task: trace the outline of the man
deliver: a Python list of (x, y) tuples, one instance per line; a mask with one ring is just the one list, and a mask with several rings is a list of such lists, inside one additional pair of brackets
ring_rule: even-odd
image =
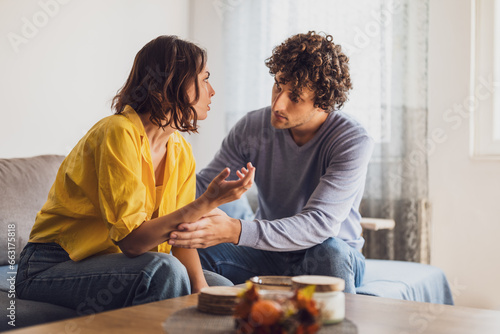
[(289, 275), (311, 274), (341, 277), (346, 281), (346, 292), (353, 293), (362, 282), (365, 264), (360, 250), (364, 242), (361, 233), (359, 206), (363, 193), (368, 162), (372, 153), (373, 142), (363, 127), (339, 110), (347, 100), (347, 93), (352, 87), (349, 74), (348, 59), (330, 37), (310, 32), (293, 36), (274, 49), (266, 64), (275, 79), (270, 107), (250, 112), (237, 123), (224, 140), (220, 149), (210, 164), (197, 175), (197, 193), (201, 194), (219, 171), (227, 165), (233, 170), (249, 161), (256, 167), (255, 183), (257, 187), (259, 208), (253, 221), (233, 219), (220, 211), (191, 224), (181, 224), (178, 231), (172, 233), (170, 243), (180, 247), (198, 248), (203, 268), (219, 273), (237, 284), (255, 275)]

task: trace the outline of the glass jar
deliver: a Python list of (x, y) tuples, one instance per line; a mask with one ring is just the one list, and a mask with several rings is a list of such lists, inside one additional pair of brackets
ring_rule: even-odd
[(332, 324), (337, 323), (343, 320), (345, 316), (345, 296), (343, 292), (345, 286), (345, 282), (343, 279), (335, 277), (325, 276), (304, 275), (302, 276), (297, 276), (292, 278), (292, 286), (294, 289), (308, 287), (306, 286), (315, 285), (315, 293), (313, 294), (313, 298), (317, 304), (320, 310), (320, 319), (323, 324)]

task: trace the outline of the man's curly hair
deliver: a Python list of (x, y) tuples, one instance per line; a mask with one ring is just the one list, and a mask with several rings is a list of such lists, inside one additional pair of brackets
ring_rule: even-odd
[(341, 46), (333, 43), (331, 35), (322, 36), (314, 31), (310, 31), (306, 34), (299, 34), (292, 36), (280, 45), (274, 48), (272, 56), (267, 59), (265, 63), (273, 77), (279, 73), (279, 84), (291, 83), (292, 89), (291, 98), (296, 101), (303, 87), (309, 88), (315, 93), (314, 106), (329, 112), (340, 109), (348, 99), (348, 92), (352, 87), (348, 65), (349, 59), (342, 51)]

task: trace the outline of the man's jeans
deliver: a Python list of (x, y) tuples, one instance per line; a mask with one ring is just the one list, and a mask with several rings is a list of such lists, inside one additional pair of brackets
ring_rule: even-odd
[(229, 279), (235, 284), (239, 284), (256, 275), (282, 275), (286, 276), (307, 275), (322, 275), (339, 277), (345, 279), (345, 293), (355, 293), (355, 288), (361, 285), (364, 276), (365, 264), (364, 256), (357, 250), (351, 247), (341, 239), (335, 238), (330, 238), (321, 244), (305, 250), (289, 252), (278, 252), (266, 251), (230, 244), (222, 244), (204, 249), (198, 249), (203, 268), (217, 273)]
[[(184, 295), (190, 294), (190, 281), (185, 267), (174, 256), (162, 253), (148, 252), (134, 258), (128, 258), (120, 253), (95, 256), (76, 262), (72, 261), (66, 252), (56, 243), (28, 243), (21, 254), (16, 281), (16, 291), (19, 298), (51, 303), (74, 309), (81, 315), (86, 315), (108, 310), (151, 302)], [(206, 277), (209, 284), (227, 285), (232, 283), (213, 273), (207, 273)]]

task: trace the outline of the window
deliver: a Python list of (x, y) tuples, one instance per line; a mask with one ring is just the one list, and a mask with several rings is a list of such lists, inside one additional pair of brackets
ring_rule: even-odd
[(469, 105), (473, 115), (471, 136), (472, 142), (472, 157), (487, 158), (500, 158), (500, 0), (474, 0), (472, 4), (472, 48), (471, 91)]

